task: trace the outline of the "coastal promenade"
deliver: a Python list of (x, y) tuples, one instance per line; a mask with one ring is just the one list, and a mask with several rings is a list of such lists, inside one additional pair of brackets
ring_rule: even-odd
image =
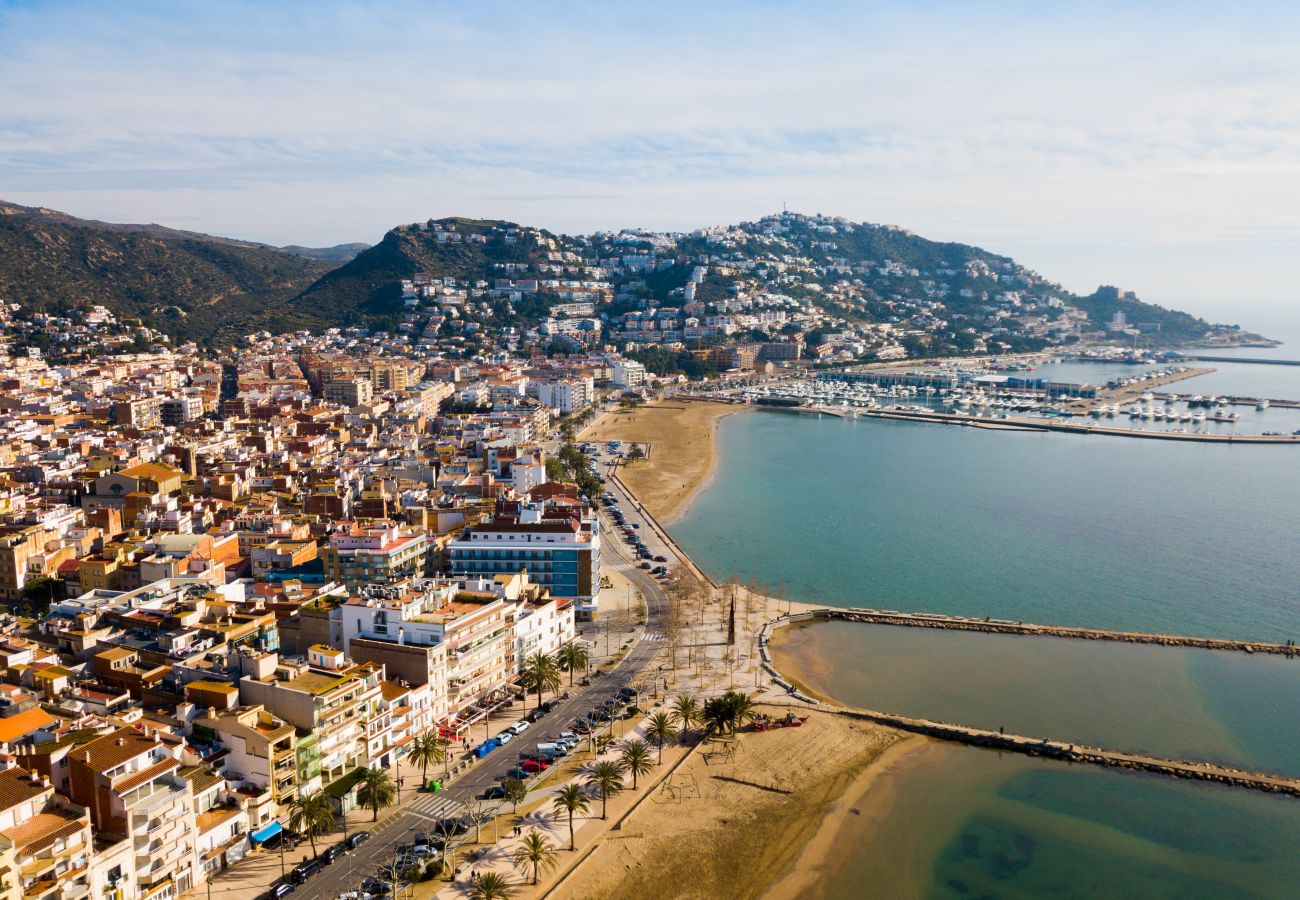
[[(1061, 760), (1138, 771), (1185, 779), (1206, 781), (1271, 793), (1300, 797), (1300, 779), (1248, 771), (1199, 761), (1179, 760), (1009, 733), (865, 709), (840, 708), (839, 713), (912, 733), (983, 747)], [(773, 630), (796, 622), (837, 619), (914, 627), (949, 628), (1000, 633), (1120, 641), (1248, 652), (1270, 652), (1292, 657), (1298, 655), (1296, 646), (1152, 634), (1094, 630), (872, 610), (819, 608), (782, 615), (765, 623), (759, 634), (759, 650), (762, 667), (797, 701), (816, 706), (820, 701), (805, 694), (776, 668), (768, 646)]]

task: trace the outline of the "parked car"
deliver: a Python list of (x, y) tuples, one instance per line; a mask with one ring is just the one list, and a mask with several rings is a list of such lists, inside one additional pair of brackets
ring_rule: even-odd
[(506, 730), (515, 735), (518, 735), (525, 731), (530, 727), (530, 723), (526, 720), (522, 720), (510, 726)]
[(668, 562), (667, 557), (662, 555), (658, 555), (654, 557), (655, 562), (664, 563)]
[(561, 733), (555, 740), (568, 743), (572, 746), (578, 744), (581, 740), (580, 736), (573, 731), (567, 731)]
[(630, 700), (635, 698), (638, 696), (638, 692), (634, 689), (630, 687), (624, 687), (619, 690), (618, 695), (626, 700)]
[(329, 847), (320, 855), (321, 861), (327, 865), (331, 864), (346, 853), (347, 849), (342, 843)]
[(504, 775), (505, 780), (512, 780), (526, 781), (531, 774), (527, 769), (519, 767), (510, 768)]
[(317, 858), (305, 861), (294, 867), (289, 876), (295, 884), (302, 885), (313, 875), (321, 871), (323, 865)]
[(274, 883), (268, 891), (263, 896), (272, 900), (277, 900), (291, 893), (295, 890), (295, 884), (289, 881), (281, 880)]
[(347, 843), (348, 849), (355, 849), (371, 837), (370, 831), (361, 831), (353, 834), (347, 839)]
[(540, 760), (527, 760), (522, 765), (523, 770), (531, 774), (536, 774), (545, 771), (549, 768), (549, 764)]
[(574, 725), (574, 730), (583, 735), (590, 734), (593, 730), (593, 726), (588, 721), (580, 721)]
[(508, 729), (499, 733), (495, 738), (499, 745), (504, 745), (510, 742), (513, 738), (515, 736), (513, 732)]
[(652, 566), (651, 562), (647, 560), (640, 563), (640, 568), (647, 570), (651, 570)]
[(361, 883), (361, 889), (366, 892), (373, 895), (380, 896), (386, 895), (390, 893), (390, 888), (387, 883), (377, 878), (372, 877), (368, 877)]
[(503, 799), (507, 798), (507, 791), (503, 785), (497, 784), (488, 788), (480, 795), (480, 799), (486, 800)]

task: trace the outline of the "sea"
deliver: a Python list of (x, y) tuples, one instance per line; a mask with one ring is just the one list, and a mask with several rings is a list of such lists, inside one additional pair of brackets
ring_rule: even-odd
[[(717, 580), (732, 575), (798, 601), (1275, 642), (1300, 639), (1300, 447), (1168, 443), (1099, 436), (987, 430), (884, 420), (850, 420), (764, 411), (723, 419), (718, 467), (711, 482), (670, 529), (686, 551)], [(820, 887), (826, 897), (1142, 896), (1147, 897), (1295, 896), (1300, 861), (1300, 801), (942, 745), (895, 777), (899, 801), (883, 827), (863, 827), (843, 838), (845, 850)], [(800, 654), (808, 669), (823, 673), (825, 694), (871, 708), (1289, 774), (1300, 774), (1300, 661), (1155, 647), (847, 625), (810, 627)], [(1226, 394), (1300, 400), (1300, 367), (1220, 362), (1213, 373), (1179, 383), (1179, 393)], [(1283, 347), (1214, 351), (1214, 355), (1300, 359), (1300, 321), (1282, 321), (1272, 329), (1243, 317), (1243, 324), (1284, 341)]]

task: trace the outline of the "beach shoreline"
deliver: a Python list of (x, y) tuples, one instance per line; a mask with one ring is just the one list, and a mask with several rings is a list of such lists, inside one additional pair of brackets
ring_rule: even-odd
[(749, 411), (749, 407), (695, 400), (669, 400), (648, 404), (633, 410), (612, 412), (583, 436), (594, 442), (617, 440), (651, 445), (650, 458), (620, 465), (619, 477), (642, 505), (661, 523), (669, 525), (682, 518), (696, 498), (714, 479), (718, 466), (718, 424), (724, 418)]
[(922, 736), (908, 736), (888, 747), (865, 767), (839, 800), (834, 801), (824, 814), (818, 830), (806, 844), (790, 871), (770, 888), (764, 896), (767, 900), (801, 900), (821, 896), (821, 888), (833, 867), (835, 849), (854, 843), (850, 838), (883, 825), (896, 797), (889, 784), (899, 773), (916, 763), (935, 742)]

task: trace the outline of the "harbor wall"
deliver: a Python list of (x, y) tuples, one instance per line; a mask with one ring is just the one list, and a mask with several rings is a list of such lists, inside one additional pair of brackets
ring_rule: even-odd
[[(1219, 784), (1300, 798), (1300, 779), (1253, 772), (1203, 762), (1171, 759), (1008, 733), (864, 709), (832, 707), (839, 714), (938, 739), (1069, 762), (1089, 764)], [(845, 610), (824, 608), (779, 616), (763, 625), (758, 641), (761, 664), (776, 684), (801, 703), (820, 706), (820, 701), (804, 694), (779, 672), (772, 660), (768, 644), (772, 630), (796, 622), (831, 618), (884, 624), (1103, 640), (1112, 640), (1248, 652), (1271, 652), (1293, 657), (1298, 654), (1295, 646), (1153, 634), (1082, 629), (870, 610)]]

